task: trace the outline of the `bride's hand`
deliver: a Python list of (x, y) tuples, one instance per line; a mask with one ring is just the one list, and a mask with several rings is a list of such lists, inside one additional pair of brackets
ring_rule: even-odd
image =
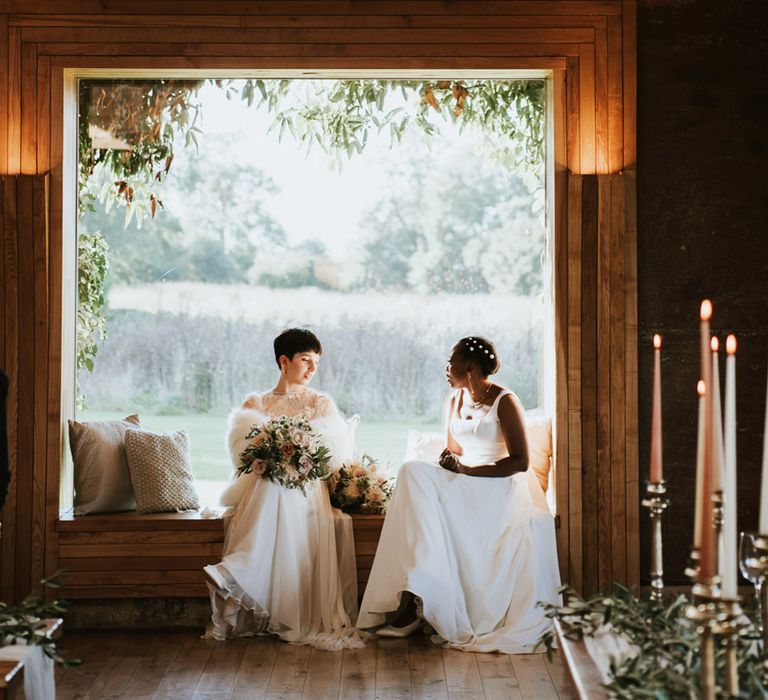
[(438, 464), (445, 469), (457, 473), (461, 473), (461, 465), (460, 461), (456, 455), (448, 449), (446, 447), (441, 454), (438, 461)]

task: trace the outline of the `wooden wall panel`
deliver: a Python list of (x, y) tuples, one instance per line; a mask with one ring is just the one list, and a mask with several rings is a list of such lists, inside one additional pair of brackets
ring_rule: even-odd
[(8, 148), (8, 140), (6, 136), (8, 129), (8, 121), (9, 73), (8, 69), (9, 63), (9, 46), (8, 15), (0, 14), (0, 172), (8, 172), (7, 152)]
[(610, 201), (608, 229), (611, 233), (608, 243), (608, 257), (610, 261), (609, 282), (610, 295), (608, 316), (610, 349), (609, 419), (610, 423), (611, 485), (610, 511), (611, 515), (611, 542), (612, 562), (611, 577), (622, 581), (627, 580), (626, 468), (626, 456), (624, 444), (626, 439), (626, 395), (625, 300), (623, 291), (625, 287), (624, 198), (624, 181), (621, 175), (602, 176), (608, 181)]
[(583, 538), (584, 534), (583, 503), (582, 398), (582, 289), (582, 196), (583, 176), (572, 174), (568, 178), (568, 217), (566, 233), (567, 237), (568, 277), (567, 292), (567, 391), (568, 413), (567, 417), (568, 447), (567, 459), (569, 492), (568, 506), (569, 520), (568, 568), (570, 584), (577, 590), (583, 590)]
[[(3, 518), (0, 597), (18, 597), (40, 573), (57, 568), (56, 519), (62, 440), (61, 420), (63, 148), (64, 68), (235, 70), (249, 69), (382, 70), (542, 69), (552, 71), (554, 91), (563, 109), (563, 129), (555, 178), (555, 226), (556, 360), (559, 392), (556, 402), (557, 499), (561, 530), (557, 533), (563, 579), (588, 592), (616, 578), (631, 583), (639, 582), (637, 458), (637, 343), (634, 177), (617, 174), (634, 165), (636, 116), (635, 0), (362, 0), (290, 0), (213, 2), (209, 0), (136, 0), (129, 9), (113, 0), (0, 0), (0, 173), (51, 173), (49, 200), (35, 184), (26, 210), (19, 210), (16, 196), (3, 196), (1, 360), (12, 381), (9, 405), (11, 458), (17, 470)], [(50, 227), (41, 222), (40, 197), (49, 202)], [(37, 233), (18, 238), (17, 220)], [(3, 181), (4, 192), (18, 183), (12, 179)], [(598, 181), (593, 174), (612, 175)]]
[[(2, 197), (1, 204), (3, 223), (4, 311), (4, 370), (9, 378), (9, 389), (7, 409), (8, 448), (11, 470), (18, 462), (18, 366), (19, 362), (18, 335), (19, 314), (18, 305), (17, 204), (17, 183), (15, 177), (2, 177)], [(8, 494), (2, 514), (2, 527), (0, 544), (2, 556), (2, 572), (0, 596), (6, 601), (15, 598), (15, 561), (16, 527), (17, 475), (12, 471)]]
[(598, 182), (594, 174), (581, 177), (581, 221), (581, 253), (581, 298), (580, 317), (581, 355), (580, 361), (582, 489), (582, 578), (584, 591), (596, 591), (599, 585), (600, 545), (604, 544), (599, 531), (600, 506), (599, 495), (599, 482), (602, 475), (601, 466), (598, 462), (598, 358), (597, 353), (598, 309)]

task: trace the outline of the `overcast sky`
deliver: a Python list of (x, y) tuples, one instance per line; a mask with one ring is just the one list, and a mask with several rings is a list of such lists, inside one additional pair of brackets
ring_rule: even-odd
[[(370, 134), (363, 155), (344, 161), (341, 174), (331, 170), (329, 157), (319, 147), (314, 147), (308, 157), (287, 132), (282, 142), (278, 141), (278, 129), (267, 132), (274, 118), (266, 110), (247, 105), (238, 95), (228, 101), (223, 90), (207, 83), (201, 90), (203, 142), (207, 134), (234, 134), (242, 147), (234, 156), (257, 165), (274, 180), (280, 191), (280, 195), (270, 199), (269, 210), (283, 226), (291, 243), (321, 236), (333, 257), (344, 258), (354, 243), (361, 214), (380, 197), (382, 189), (391, 188), (381, 167), (386, 160), (397, 157), (397, 149), (419, 148), (423, 137), (416, 129), (408, 139), (391, 151), (389, 135)], [(457, 126), (438, 118), (441, 134), (433, 138), (432, 152), (435, 159), (449, 157), (455, 160), (460, 154), (465, 168), (489, 167), (474, 134), (468, 130), (461, 135)], [(194, 157), (194, 150), (181, 148), (176, 150), (178, 161)], [(173, 195), (169, 192), (170, 206), (184, 204), (173, 201)]]

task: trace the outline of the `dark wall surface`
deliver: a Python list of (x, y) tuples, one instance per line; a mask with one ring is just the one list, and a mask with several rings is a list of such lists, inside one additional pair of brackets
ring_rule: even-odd
[[(726, 333), (737, 334), (738, 504), (740, 529), (756, 529), (757, 523), (768, 349), (768, 4), (763, 0), (640, 0), (638, 10), (638, 283), (639, 327), (640, 467), (641, 493), (648, 475), (652, 376), (651, 336), (658, 331), (664, 338), (662, 375), (665, 473), (671, 502), (664, 523), (665, 583), (687, 583), (683, 570), (692, 538), (697, 402), (695, 390), (699, 374), (698, 316), (700, 300), (710, 298), (714, 304), (713, 329), (720, 337), (723, 350)], [(641, 509), (641, 570), (644, 583), (648, 580), (650, 546), (647, 510)], [(724, 379), (724, 351), (720, 363), (722, 388)]]

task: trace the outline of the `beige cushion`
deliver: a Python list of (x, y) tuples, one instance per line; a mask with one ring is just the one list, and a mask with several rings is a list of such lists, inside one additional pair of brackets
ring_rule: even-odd
[(551, 465), (552, 448), (551, 433), (551, 419), (546, 416), (540, 408), (525, 412), (525, 424), (529, 458), (529, 466), (534, 472), (541, 486), (542, 490), (546, 492), (549, 484), (549, 476)]
[(127, 464), (124, 445), (124, 435), (127, 429), (137, 427), (140, 423), (138, 415), (132, 415), (122, 420), (81, 422), (69, 420), (69, 441), (74, 464), (74, 474), (75, 490), (74, 503), (76, 515), (133, 510), (136, 504)]
[(125, 445), (131, 479), (136, 499), (136, 510), (140, 513), (153, 513), (199, 509), (199, 500), (194, 487), (187, 432), (183, 430), (160, 434), (139, 430), (127, 430), (125, 436)]

